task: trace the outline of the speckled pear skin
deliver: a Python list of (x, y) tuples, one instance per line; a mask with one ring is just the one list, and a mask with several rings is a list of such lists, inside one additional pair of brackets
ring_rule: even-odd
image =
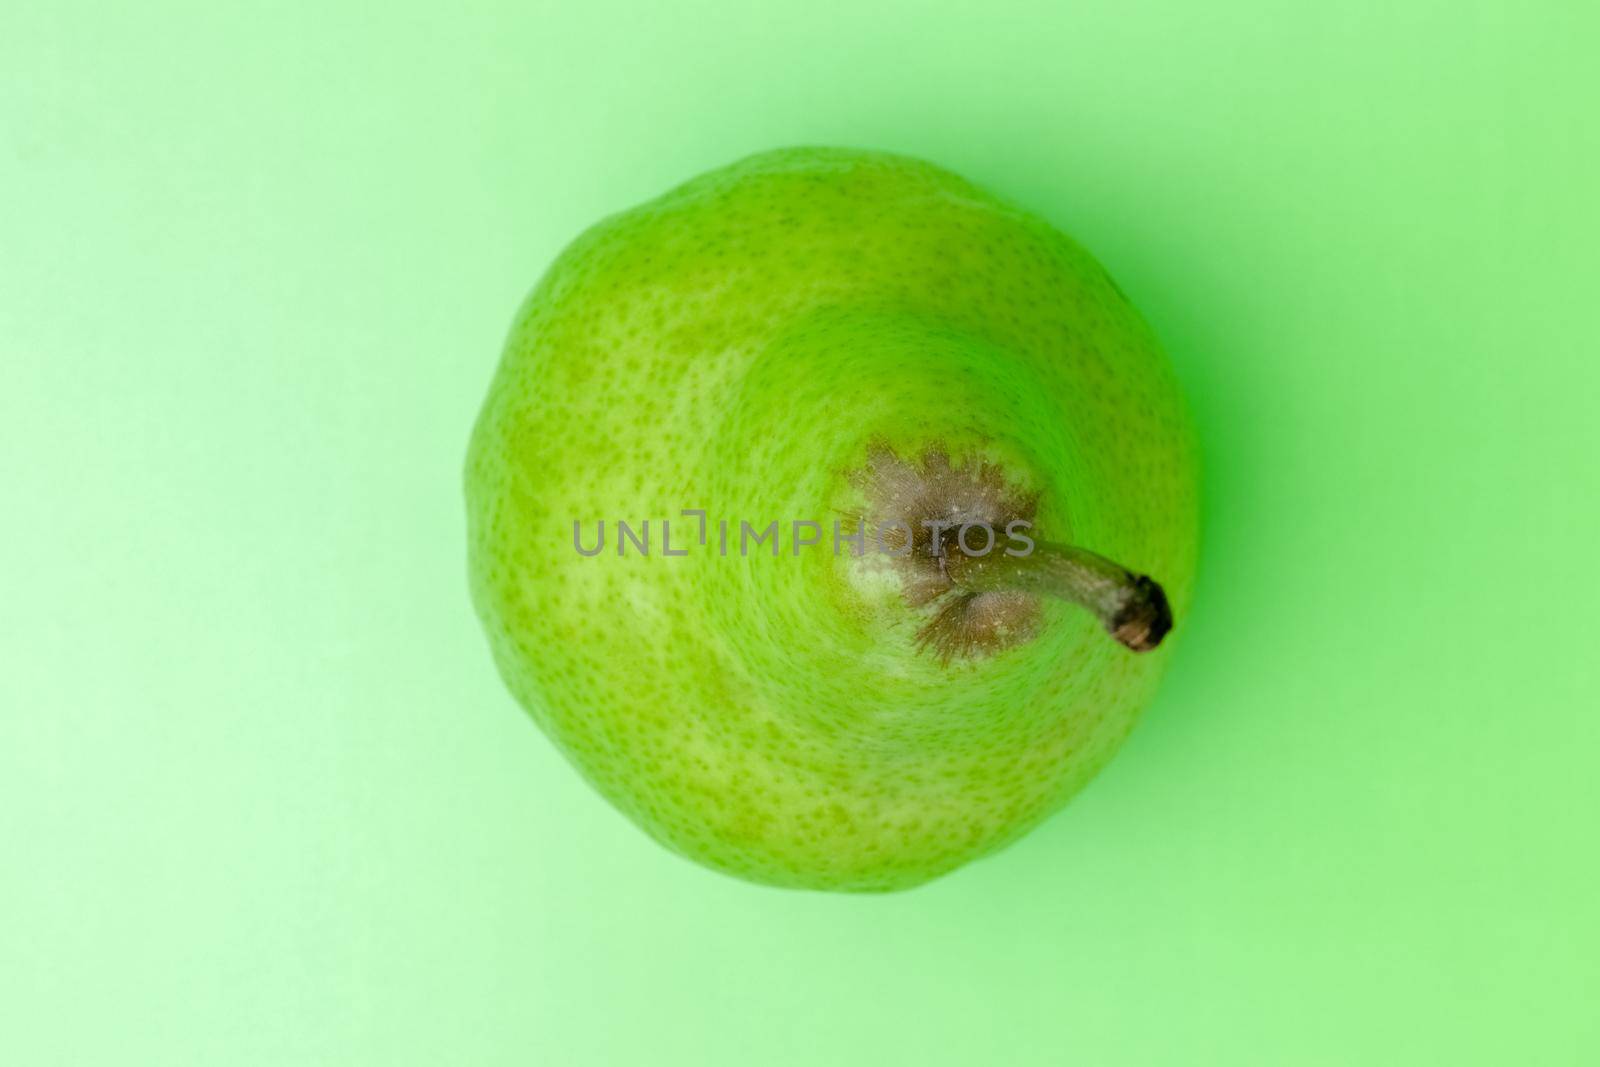
[[(1196, 559), (1197, 467), (1191, 431), (1172, 374), (1149, 329), (1095, 260), (1054, 228), (940, 168), (906, 157), (846, 149), (798, 148), (755, 155), (597, 224), (563, 252), (519, 310), (471, 440), (466, 472), (471, 592), (502, 676), (516, 698), (594, 787), (662, 844), (705, 865), (758, 883), (825, 890), (884, 891), (915, 886), (1008, 844), (1064, 804), (1112, 755), (1152, 693), (1175, 642), (1138, 656), (1111, 642), (1091, 614), (1064, 601), (1043, 603), (1035, 636), (995, 654), (942, 661), (915, 640), (933, 608), (910, 604), (880, 560), (834, 551), (832, 520), (861, 511), (861, 472), (874, 446), (913, 459), (939, 449), (957, 464), (986, 460), (1037, 501), (1036, 535), (1093, 549), (1164, 583), (1182, 636)], [(737, 552), (738, 521), (782, 523), (781, 555)], [(617, 554), (615, 520), (650, 521), (651, 555)], [(789, 524), (803, 518), (822, 524), (822, 543), (793, 554)], [(586, 548), (605, 519), (605, 551), (588, 558), (574, 550), (573, 520), (582, 520)], [(702, 548), (686, 507), (710, 512), (709, 544)], [(661, 555), (661, 519), (688, 556)], [(717, 519), (734, 529), (729, 555), (717, 552)]]

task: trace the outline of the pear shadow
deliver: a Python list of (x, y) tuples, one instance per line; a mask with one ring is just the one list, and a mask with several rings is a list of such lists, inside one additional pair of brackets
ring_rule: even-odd
[[(1247, 275), (1209, 246), (1219, 228), (1235, 224), (1206, 210), (1208, 194), (1226, 188), (1230, 179), (1212, 157), (1183, 152), (1178, 143), (1130, 132), (1087, 110), (1070, 113), (994, 100), (940, 112), (917, 100), (823, 100), (777, 123), (762, 101), (706, 108), (721, 121), (698, 126), (651, 165), (651, 174), (617, 175), (619, 209), (644, 196), (749, 154), (784, 146), (822, 144), (900, 152), (944, 166), (1042, 217), (1081, 243), (1106, 267), (1158, 335), (1179, 379), (1199, 437), (1202, 469), (1200, 558), (1192, 607), (1181, 627), (1167, 678), (1125, 747), (1069, 807), (1002, 852), (898, 900), (1000, 892), (1022, 907), (1037, 894), (1038, 880), (1096, 849), (1111, 829), (1157, 825), (1183, 783), (1203, 776), (1193, 754), (1215, 723), (1217, 708), (1242, 707), (1260, 627), (1275, 625), (1271, 613), (1243, 600), (1261, 595), (1263, 585), (1233, 580), (1249, 570), (1248, 545), (1227, 534), (1273, 466), (1264, 410), (1279, 383), (1265, 378), (1263, 361), (1239, 356), (1264, 345), (1266, 315), (1252, 291), (1252, 276), (1293, 270), (1294, 250), (1284, 245)], [(1085, 807), (1097, 808), (1098, 831), (1077, 825)]]

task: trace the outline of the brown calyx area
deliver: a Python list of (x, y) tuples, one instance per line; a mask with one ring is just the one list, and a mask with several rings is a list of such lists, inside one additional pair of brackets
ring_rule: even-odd
[[(869, 538), (882, 547), (901, 580), (903, 594), (910, 605), (936, 608), (917, 634), (918, 645), (945, 661), (993, 654), (1031, 639), (1039, 630), (1043, 594), (1070, 600), (1093, 611), (1113, 638), (1134, 652), (1155, 649), (1174, 623), (1161, 585), (1088, 550), (1040, 540), (1032, 528), (1038, 497), (1010, 484), (999, 467), (978, 457), (954, 464), (943, 447), (930, 447), (914, 462), (902, 458), (884, 444), (870, 448), (866, 467), (853, 478), (867, 501), (861, 513)], [(1009, 536), (1013, 527), (1023, 532), (1021, 541)], [(963, 525), (970, 530), (965, 546), (961, 541)]]
[[(999, 466), (978, 458), (956, 466), (942, 448), (929, 447), (916, 462), (905, 460), (882, 444), (870, 449), (866, 468), (855, 479), (867, 498), (865, 515), (869, 536), (879, 538), (902, 582), (902, 593), (912, 606), (936, 604), (937, 609), (917, 633), (917, 644), (945, 661), (995, 653), (1029, 640), (1036, 634), (1041, 613), (1038, 596), (1019, 590), (973, 591), (957, 587), (950, 564), (963, 557), (958, 538), (963, 523), (983, 523), (996, 534), (995, 552), (1003, 551), (1006, 527), (1016, 520), (1032, 524), (1038, 499), (1008, 483)], [(949, 523), (936, 538), (930, 522)]]

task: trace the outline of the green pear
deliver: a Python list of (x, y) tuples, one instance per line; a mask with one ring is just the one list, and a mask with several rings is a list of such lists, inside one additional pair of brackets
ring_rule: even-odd
[(1197, 463), (1190, 427), (1172, 374), (1151, 332), (1107, 273), (1079, 246), (1041, 220), (940, 168), (900, 155), (804, 147), (752, 156), (598, 223), (563, 252), (519, 310), (473, 435), (466, 470), (472, 596), (505, 683), (545, 732), (603, 795), (664, 845), (705, 865), (761, 884), (875, 892), (915, 886), (1008, 844), (1060, 807), (1111, 757), (1153, 692), (1188, 604), (1197, 549)]

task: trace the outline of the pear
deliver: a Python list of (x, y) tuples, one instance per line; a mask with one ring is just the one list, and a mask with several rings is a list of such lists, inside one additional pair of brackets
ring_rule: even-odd
[(1109, 276), (1082, 248), (1038, 218), (931, 164), (893, 154), (799, 147), (750, 156), (595, 225), (562, 253), (520, 308), (472, 436), (466, 469), (471, 593), (501, 675), (517, 700), (596, 789), (663, 845), (707, 866), (758, 883), (825, 890), (884, 891), (916, 886), (1010, 843), (1064, 804), (1113, 754), (1152, 695), (1189, 602), (1197, 540), (1197, 456), (1182, 400), (1157, 340)]

